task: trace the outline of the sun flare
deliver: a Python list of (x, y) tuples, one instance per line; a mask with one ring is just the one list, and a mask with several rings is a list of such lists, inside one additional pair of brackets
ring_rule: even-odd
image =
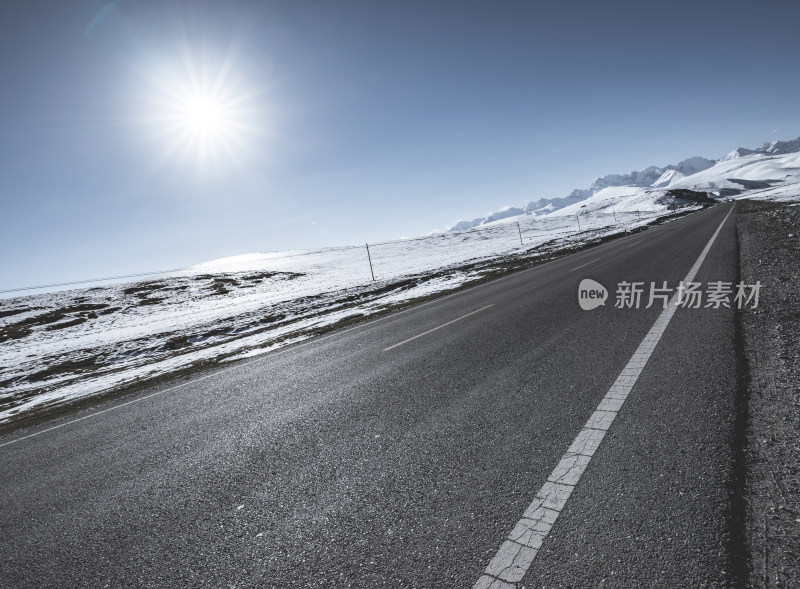
[(148, 122), (154, 139), (163, 151), (163, 159), (193, 161), (205, 169), (211, 164), (220, 165), (230, 160), (241, 160), (248, 142), (257, 134), (257, 118), (253, 91), (248, 91), (240, 76), (235, 74), (233, 65), (229, 60), (216, 64), (207, 60), (201, 60), (186, 52), (182, 61), (171, 67), (162, 68), (150, 75), (152, 97)]

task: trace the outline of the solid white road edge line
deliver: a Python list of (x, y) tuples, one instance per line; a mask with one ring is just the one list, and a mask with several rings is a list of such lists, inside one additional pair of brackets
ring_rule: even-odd
[(454, 319), (443, 324), (402, 341), (383, 349), (384, 352), (405, 344), (423, 336), (429, 334), (470, 316), (480, 312), (493, 306), (492, 303), (481, 308)]
[[(544, 541), (621, 408), (659, 341), (677, 308), (679, 293), (675, 293), (603, 399), (535, 497), (472, 589), (516, 589), (529, 569)], [(692, 282), (721, 229), (733, 210), (733, 206), (718, 227), (685, 278), (684, 283)]]

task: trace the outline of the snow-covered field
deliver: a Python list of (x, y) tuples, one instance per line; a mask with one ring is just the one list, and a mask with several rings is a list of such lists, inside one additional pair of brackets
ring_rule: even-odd
[(365, 246), (286, 252), (258, 253), (217, 260), (146, 280), (37, 294), (0, 300), (0, 424), (36, 411), (207, 362), (223, 362), (252, 356), (311, 336), (334, 324), (378, 313), (402, 304), (476, 281), (525, 260), (533, 260), (648, 224), (672, 213), (672, 209), (695, 210), (702, 205), (692, 199), (754, 198), (795, 201), (800, 193), (800, 140), (762, 145), (758, 150), (737, 149), (718, 161), (691, 158), (677, 165), (600, 178), (587, 190), (577, 190), (563, 199), (541, 200), (519, 209), (508, 207), (484, 218), (458, 224), (475, 228), (400, 241), (370, 244), (369, 255)]

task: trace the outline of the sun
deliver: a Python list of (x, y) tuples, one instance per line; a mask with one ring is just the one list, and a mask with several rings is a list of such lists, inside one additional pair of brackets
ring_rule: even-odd
[(168, 151), (185, 159), (194, 159), (206, 164), (210, 160), (236, 155), (248, 131), (248, 120), (246, 111), (239, 107), (239, 98), (234, 88), (218, 84), (214, 87), (206, 87), (202, 84), (182, 82), (178, 79), (163, 103), (164, 114), (162, 120), (163, 140)]
[(226, 100), (221, 96), (198, 90), (192, 90), (178, 95), (172, 109), (173, 128), (171, 132), (184, 148), (203, 146), (208, 149), (227, 147), (237, 139), (237, 135), (241, 132), (242, 123), (231, 100)]
[(173, 64), (149, 70), (147, 87), (149, 94), (147, 124), (150, 129), (152, 140), (159, 146), (162, 160), (187, 163), (194, 162), (199, 168), (208, 169), (242, 160), (249, 144), (259, 133), (256, 93), (247, 88), (232, 59), (216, 61), (203, 54), (203, 59), (187, 50)]
[(213, 97), (203, 96), (194, 96), (187, 100), (183, 107), (185, 114), (185, 123), (188, 131), (203, 135), (212, 135), (224, 132), (227, 126), (225, 111), (225, 105)]

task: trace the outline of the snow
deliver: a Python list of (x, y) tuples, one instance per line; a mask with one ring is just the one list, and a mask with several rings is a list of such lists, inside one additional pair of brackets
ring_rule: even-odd
[(789, 141), (776, 141), (769, 143), (764, 143), (759, 146), (756, 151), (767, 154), (786, 154), (800, 151), (800, 138)]
[(726, 160), (737, 159), (755, 153), (755, 151), (740, 147), (724, 156), (721, 160)]
[[(717, 161), (694, 156), (676, 164), (663, 167), (652, 166), (625, 174), (611, 174), (597, 179), (586, 189), (575, 189), (566, 198), (542, 199), (526, 203), (524, 213), (540, 216), (564, 216), (600, 212), (665, 211), (674, 201), (668, 190), (685, 189), (709, 193), (713, 197), (727, 197), (790, 198), (795, 185), (800, 182), (800, 138), (795, 140), (764, 143), (754, 150), (740, 147)], [(461, 221), (449, 230), (454, 231), (487, 225), (499, 218), (516, 219), (507, 213), (516, 209), (505, 207), (499, 211), (471, 221)]]
[(603, 189), (581, 202), (571, 205), (550, 213), (547, 217), (580, 215), (599, 213), (648, 213), (662, 213), (669, 210), (667, 202), (658, 202), (666, 195), (666, 191), (627, 186), (615, 186)]
[(665, 187), (685, 177), (683, 173), (673, 169), (669, 169), (664, 172), (652, 185), (654, 187)]
[(597, 190), (584, 200), (551, 212), (546, 216), (569, 215), (614, 211), (619, 212), (651, 211), (664, 212), (675, 200), (668, 190), (684, 189), (708, 193), (713, 197), (792, 199), (800, 193), (800, 153), (796, 152), (782, 155), (768, 155), (758, 152), (754, 152), (749, 155), (741, 155), (735, 158), (722, 159), (712, 166), (689, 175), (684, 175), (676, 169), (666, 170), (652, 186), (611, 186)]
[[(587, 189), (575, 189), (568, 196), (560, 198), (544, 198), (526, 203), (523, 209), (526, 214), (547, 215), (563, 209), (566, 214), (575, 214), (586, 201), (600, 195), (600, 200), (605, 200), (616, 192), (607, 190), (614, 187), (670, 189), (686, 188), (698, 191), (741, 190), (743, 185), (732, 180), (783, 182), (787, 184), (797, 182), (798, 153), (800, 149), (800, 138), (789, 141), (776, 141), (762, 144), (754, 150), (741, 147), (729, 153), (719, 160), (712, 160), (701, 157), (691, 157), (676, 164), (663, 167), (652, 166), (625, 174), (611, 174), (595, 179)], [(498, 211), (469, 221), (460, 220), (449, 231), (459, 231), (488, 224), (500, 218), (508, 217), (513, 207), (504, 207)], [(629, 191), (625, 196), (634, 196), (634, 192), (640, 193), (627, 203), (621, 203), (619, 210), (635, 210), (649, 205), (653, 209), (665, 194), (653, 192), (651, 199), (640, 196), (642, 191)], [(743, 188), (756, 188), (751, 185)], [(781, 159), (775, 156), (786, 156)]]
[(713, 167), (684, 178), (673, 184), (670, 188), (687, 188), (695, 190), (710, 191), (726, 188), (741, 190), (743, 186), (734, 180), (746, 180), (788, 185), (800, 182), (800, 153), (796, 152), (782, 155), (769, 155), (761, 153), (755, 153), (734, 158), (721, 160)]
[(488, 224), (499, 219), (512, 216), (512, 211), (544, 215), (580, 203), (602, 191), (612, 187), (662, 187), (667, 186), (689, 175), (711, 168), (717, 162), (700, 157), (691, 157), (676, 164), (663, 167), (651, 166), (643, 170), (630, 172), (626, 174), (611, 174), (595, 179), (588, 189), (575, 189), (567, 197), (542, 199), (528, 202), (522, 210), (507, 206), (494, 213), (468, 221), (460, 220), (448, 230), (459, 231)]

